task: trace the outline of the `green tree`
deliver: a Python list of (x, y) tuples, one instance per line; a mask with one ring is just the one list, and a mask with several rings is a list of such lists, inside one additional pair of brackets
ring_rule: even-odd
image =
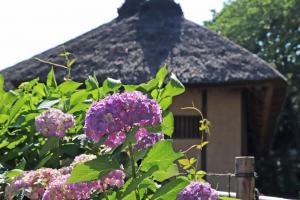
[[(300, 0), (232, 0), (227, 2), (219, 13), (214, 12), (212, 20), (204, 23), (208, 28), (226, 37), (247, 49), (273, 65), (277, 69), (287, 77), (289, 86), (288, 91), (288, 96), (281, 116), (280, 117), (276, 132), (276, 137), (274, 140), (272, 152), (275, 152), (276, 158), (282, 159), (289, 155), (289, 159), (293, 156), (291, 152), (298, 150), (298, 156), (300, 152), (300, 58)], [(273, 187), (273, 192), (280, 192), (281, 188), (283, 193), (287, 194), (289, 189), (285, 188), (281, 185), (279, 188)], [(298, 189), (300, 180), (296, 180)], [(299, 167), (297, 172), (299, 177), (300, 172)], [(295, 179), (296, 176), (291, 176)], [(286, 177), (290, 175), (283, 175)], [(289, 192), (295, 192), (294, 190)]]

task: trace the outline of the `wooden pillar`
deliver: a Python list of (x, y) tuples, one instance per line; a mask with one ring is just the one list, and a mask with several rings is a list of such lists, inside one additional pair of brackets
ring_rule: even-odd
[(254, 157), (246, 156), (244, 157), (236, 157), (235, 160), (235, 171), (237, 187), (237, 193), (236, 197), (243, 200), (254, 200), (255, 177)]

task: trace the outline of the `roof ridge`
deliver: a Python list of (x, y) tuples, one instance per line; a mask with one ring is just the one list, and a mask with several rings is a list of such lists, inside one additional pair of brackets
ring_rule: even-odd
[(157, 15), (168, 16), (183, 16), (183, 12), (180, 5), (173, 0), (126, 0), (123, 4), (118, 10), (118, 15), (119, 13), (118, 19), (121, 19), (130, 17), (136, 14), (144, 15), (145, 14), (153, 16)]

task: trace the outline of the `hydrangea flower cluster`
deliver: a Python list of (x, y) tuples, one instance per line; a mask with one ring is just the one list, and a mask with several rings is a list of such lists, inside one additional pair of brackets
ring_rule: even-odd
[(182, 190), (177, 196), (176, 200), (216, 200), (218, 199), (218, 195), (216, 191), (217, 190), (212, 189), (210, 184), (208, 183), (196, 182), (196, 181), (191, 183)]
[(164, 139), (164, 134), (160, 133), (150, 133), (144, 128), (140, 128), (140, 130), (136, 133), (135, 138), (138, 142), (134, 147), (135, 150), (141, 149), (148, 148), (152, 146), (159, 141)]
[(47, 137), (51, 136), (62, 137), (64, 136), (66, 131), (71, 128), (74, 127), (75, 123), (74, 116), (70, 114), (66, 113), (63, 113), (61, 110), (53, 108), (49, 108), (49, 109), (45, 111), (38, 116), (36, 117), (35, 122), (37, 131), (43, 135)]
[(34, 171), (30, 171), (23, 174), (15, 178), (6, 188), (6, 196), (8, 200), (12, 200), (13, 198), (19, 190), (24, 189), (25, 193), (25, 196), (33, 200), (43, 199), (44, 200), (52, 200), (73, 199), (78, 200), (85, 199), (89, 199), (91, 195), (94, 191), (98, 191), (102, 192), (106, 190), (110, 187), (116, 187), (120, 188), (124, 183), (125, 175), (122, 170), (113, 170), (107, 175), (96, 181), (73, 183), (71, 184), (67, 182), (68, 177), (69, 177), (72, 170), (76, 165), (95, 159), (97, 157), (94, 155), (83, 154), (76, 157), (70, 166), (59, 169), (44, 168)]
[(72, 167), (74, 167), (79, 164), (95, 159), (97, 156), (92, 154), (83, 154), (76, 156), (73, 161), (70, 165)]
[(107, 97), (99, 101), (92, 104), (86, 116), (84, 129), (86, 134), (88, 138), (95, 141), (99, 141), (104, 135), (108, 135), (109, 139), (108, 140), (107, 145), (114, 144), (110, 146), (112, 146), (119, 143), (127, 136), (124, 134), (134, 126), (143, 127), (146, 125), (156, 125), (160, 123), (162, 119), (162, 114), (158, 103), (154, 100), (148, 98), (140, 92), (135, 91), (133, 92), (126, 92), (119, 94), (114, 94)]
[(13, 197), (17, 191), (21, 189), (25, 189), (24, 191), (24, 195), (29, 198), (33, 200), (37, 200), (41, 198), (43, 195), (49, 183), (55, 180), (60, 174), (58, 170), (49, 168), (42, 168), (35, 171), (30, 171), (23, 174), (15, 178), (6, 188), (6, 194), (8, 199), (13, 199)]
[(112, 187), (115, 186), (119, 188), (124, 184), (124, 180), (125, 176), (124, 172), (121, 170), (115, 170), (111, 172), (106, 176), (100, 180), (96, 181), (83, 182), (68, 184), (67, 180), (70, 175), (65, 175), (58, 177), (55, 181), (51, 182), (49, 186), (45, 192), (42, 199), (45, 200), (53, 200), (72, 199), (79, 200), (84, 199), (88, 199), (92, 196), (91, 195), (93, 192), (98, 190), (102, 192), (108, 189), (108, 187)]

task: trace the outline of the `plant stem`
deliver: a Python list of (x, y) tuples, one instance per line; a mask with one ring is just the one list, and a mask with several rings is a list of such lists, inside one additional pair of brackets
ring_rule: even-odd
[[(133, 179), (137, 178), (136, 177), (135, 163), (134, 159), (132, 145), (130, 141), (129, 146), (129, 150), (130, 158), (131, 162), (132, 172)], [(140, 198), (139, 194), (138, 189), (135, 191), (136, 199), (139, 200), (140, 200)]]

